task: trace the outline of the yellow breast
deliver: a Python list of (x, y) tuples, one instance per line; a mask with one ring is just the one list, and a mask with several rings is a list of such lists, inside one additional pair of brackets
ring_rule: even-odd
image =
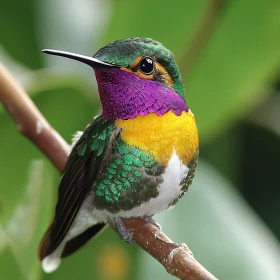
[(157, 161), (163, 164), (167, 164), (175, 149), (177, 154), (184, 164), (186, 164), (191, 160), (195, 153), (198, 146), (198, 137), (196, 124), (192, 112), (183, 112), (181, 116), (177, 116), (172, 112), (170, 111), (162, 116), (158, 116), (154, 113), (143, 116), (137, 116), (136, 118), (125, 120), (116, 120), (116, 127), (122, 128), (122, 132), (121, 136), (124, 141), (131, 146), (135, 146), (140, 149), (153, 155)]

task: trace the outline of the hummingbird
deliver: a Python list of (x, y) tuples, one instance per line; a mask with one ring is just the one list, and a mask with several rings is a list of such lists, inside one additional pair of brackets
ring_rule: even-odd
[(108, 224), (113, 225), (123, 239), (133, 244), (133, 232), (125, 227), (123, 220), (130, 218), (142, 218), (154, 224), (153, 216), (173, 206), (183, 195), (192, 183), (198, 160), (198, 134), (195, 119), (185, 100), (182, 79), (172, 53), (160, 43), (148, 38), (129, 38), (110, 43), (96, 52), (92, 57), (57, 50), (45, 49), (44, 53), (65, 57), (85, 63), (94, 70), (103, 112), (93, 119), (82, 132), (77, 132), (74, 137), (71, 152), (63, 172), (58, 192), (58, 199), (53, 220), (42, 239), (39, 249), (39, 255), (44, 272), (51, 272), (57, 269), (62, 259), (74, 253), (100, 232)]

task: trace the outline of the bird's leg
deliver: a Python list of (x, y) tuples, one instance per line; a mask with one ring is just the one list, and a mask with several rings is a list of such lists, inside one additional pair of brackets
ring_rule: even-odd
[(143, 219), (147, 222), (151, 224), (156, 226), (161, 232), (162, 228), (152, 217), (153, 216), (144, 216)]
[(116, 216), (114, 217), (109, 219), (109, 221), (110, 225), (114, 227), (118, 232), (122, 239), (130, 244), (136, 243), (135, 242), (135, 240), (133, 238), (134, 233), (133, 230), (127, 229), (123, 221), (120, 217)]

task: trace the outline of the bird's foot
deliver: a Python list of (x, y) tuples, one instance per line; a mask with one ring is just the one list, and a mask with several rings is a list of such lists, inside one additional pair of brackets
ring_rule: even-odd
[(153, 216), (144, 216), (143, 219), (149, 223), (156, 226), (160, 231), (162, 231), (162, 227), (156, 222), (155, 221), (152, 217)]
[(112, 222), (111, 222), (115, 229), (117, 229), (118, 232), (120, 236), (121, 236), (123, 240), (130, 244), (136, 243), (135, 242), (135, 240), (133, 238), (134, 233), (133, 230), (127, 228), (124, 223), (122, 219), (120, 217), (116, 216), (117, 217), (112, 218)]

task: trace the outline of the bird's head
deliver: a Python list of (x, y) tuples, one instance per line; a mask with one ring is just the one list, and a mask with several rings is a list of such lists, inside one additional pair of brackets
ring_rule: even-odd
[(171, 110), (174, 114), (179, 115), (183, 112), (189, 110), (184, 99), (184, 91), (182, 82), (178, 67), (175, 62), (172, 52), (165, 48), (162, 44), (151, 39), (143, 38), (129, 38), (111, 43), (100, 49), (93, 57), (89, 57), (66, 52), (51, 50), (44, 50), (44, 52), (55, 55), (63, 56), (83, 62), (91, 66), (95, 72), (103, 109), (103, 117), (109, 119), (126, 119), (133, 118), (139, 115), (143, 116), (151, 113), (155, 113), (160, 116)]

